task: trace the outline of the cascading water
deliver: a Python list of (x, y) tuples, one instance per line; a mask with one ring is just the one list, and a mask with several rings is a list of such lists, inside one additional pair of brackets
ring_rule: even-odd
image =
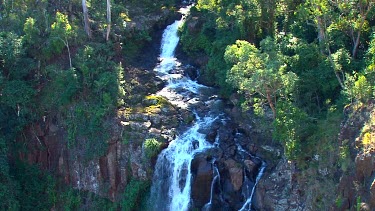
[[(245, 188), (244, 195), (245, 198), (247, 198), (246, 202), (244, 204), (239, 211), (242, 211), (251, 210), (252, 204), (252, 200), (255, 190), (256, 187), (259, 181), (263, 175), (265, 169), (267, 165), (266, 164), (266, 163), (259, 158), (253, 156), (245, 150), (238, 144), (237, 145), (238, 151), (249, 156), (259, 160), (261, 160), (262, 165), (261, 163), (260, 169), (254, 183), (252, 187), (249, 187)], [(244, 178), (245, 184), (249, 184), (249, 179), (248, 179), (245, 174)]]
[(220, 179), (220, 174), (216, 165), (215, 166), (215, 161), (214, 159), (212, 163), (213, 167), (213, 173), (214, 177), (211, 184), (210, 193), (210, 199), (208, 203), (204, 205), (203, 209), (201, 210), (206, 211), (207, 211), (211, 210), (213, 201), (214, 190), (215, 186)]
[(154, 183), (151, 192), (151, 196), (156, 198), (152, 201), (155, 210), (187, 210), (189, 207), (190, 197), (191, 167), (190, 169), (191, 162), (195, 154), (208, 148), (212, 147), (205, 139), (204, 135), (198, 132), (199, 128), (209, 127), (210, 125), (215, 119), (207, 117), (201, 119), (197, 117), (196, 124), (180, 136), (170, 143), (169, 147), (160, 154), (155, 168), (154, 179), (153, 178)]
[[(210, 129), (215, 121), (226, 122), (221, 109), (217, 109), (221, 102), (213, 93), (211, 88), (199, 84), (183, 74), (183, 68), (181, 63), (175, 58), (174, 53), (179, 41), (177, 33), (178, 28), (183, 22), (184, 18), (166, 27), (163, 35), (161, 45), (160, 63), (154, 69), (159, 77), (167, 83), (165, 87), (155, 94), (165, 97), (174, 105), (182, 109), (192, 110), (196, 117), (195, 122), (192, 126), (172, 141), (168, 147), (159, 154), (155, 168), (149, 203), (149, 210), (161, 210), (182, 211), (191, 209), (191, 185), (193, 176), (191, 166), (192, 161), (197, 154), (219, 146), (219, 136), (216, 136), (215, 142), (211, 143), (206, 140), (206, 135), (200, 131)], [(213, 198), (215, 186), (220, 184), (221, 178), (220, 173), (213, 160), (212, 163), (213, 177), (211, 182), (210, 197), (203, 209), (206, 210), (212, 210)], [(255, 188), (255, 184), (250, 194), (246, 196), (246, 202), (241, 210), (251, 209), (251, 199)], [(202, 101), (207, 108), (208, 112), (200, 113), (196, 111), (198, 106), (196, 104), (202, 105)], [(262, 174), (258, 174), (256, 184)], [(263, 172), (264, 168), (260, 170)]]

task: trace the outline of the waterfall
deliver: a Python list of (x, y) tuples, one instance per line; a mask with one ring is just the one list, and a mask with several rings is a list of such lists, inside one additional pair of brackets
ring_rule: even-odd
[(249, 187), (249, 178), (244, 173), (244, 183), (248, 185), (247, 186), (243, 192), (244, 198), (248, 198), (247, 199), (239, 211), (242, 211), (251, 210), (252, 204), (252, 199), (255, 192), (256, 187), (259, 181), (263, 175), (265, 168), (266, 170), (267, 165), (265, 162), (258, 157), (256, 157), (252, 155), (245, 150), (243, 149), (241, 145), (237, 144), (237, 147), (238, 151), (251, 157), (251, 158), (261, 160), (262, 165), (261, 163), (260, 169), (257, 176), (255, 180), (255, 183), (251, 186), (253, 187)]
[[(202, 118), (196, 113), (196, 120), (194, 125), (189, 129), (170, 143), (167, 149), (163, 150), (158, 157), (153, 178), (153, 185), (151, 189), (150, 205), (150, 209), (155, 210), (188, 210), (190, 202), (191, 180), (191, 162), (195, 154), (213, 146), (205, 140), (205, 135), (197, 131), (202, 128), (208, 128), (217, 118), (210, 116), (206, 116)], [(170, 73), (179, 63), (174, 56), (174, 52), (179, 40), (177, 33), (178, 28), (184, 20), (182, 19), (168, 26), (165, 30), (163, 34), (161, 47), (160, 62), (154, 70), (160, 75), (158, 76), (169, 84), (156, 94), (165, 97), (173, 104), (181, 108), (188, 108), (195, 101), (189, 96), (194, 95), (199, 98), (200, 88), (208, 88), (188, 78), (181, 73)], [(188, 101), (183, 99), (189, 99)]]
[(201, 128), (209, 127), (215, 119), (210, 117), (201, 118), (197, 117), (197, 121), (193, 126), (180, 136), (170, 143), (169, 147), (163, 151), (159, 155), (154, 174), (152, 190), (151, 191), (152, 202), (155, 210), (188, 210), (190, 201), (191, 173), (190, 164), (196, 153), (212, 147), (205, 139), (204, 135), (197, 131)]
[(259, 181), (263, 175), (265, 169), (267, 165), (266, 164), (263, 160), (261, 165), (260, 170), (256, 178), (256, 179), (255, 183), (251, 189), (251, 191), (246, 201), (242, 207), (239, 211), (242, 211), (251, 210), (252, 204), (252, 199), (255, 192), (256, 187)]
[(214, 159), (212, 163), (213, 167), (213, 173), (214, 177), (211, 184), (210, 197), (210, 198), (209, 202), (205, 205), (204, 206), (202, 210), (205, 211), (210, 211), (212, 209), (211, 205), (212, 207), (214, 192), (215, 184), (220, 181), (220, 174), (218, 169), (216, 165), (215, 166), (215, 161)]
[[(220, 122), (224, 126), (227, 119), (222, 112), (221, 102), (214, 93), (213, 89), (200, 84), (184, 75), (182, 64), (175, 58), (174, 53), (179, 41), (177, 32), (184, 20), (184, 16), (181, 20), (175, 22), (167, 27), (163, 33), (161, 45), (160, 62), (154, 69), (158, 77), (165, 81), (167, 85), (163, 89), (156, 93), (156, 95), (165, 97), (171, 103), (177, 107), (192, 111), (195, 115), (195, 120), (192, 126), (179, 134), (159, 155), (155, 167), (150, 196), (148, 204), (148, 210), (156, 210), (185, 211), (191, 209), (191, 189), (193, 177), (191, 167), (192, 161), (197, 153), (201, 153), (213, 148), (218, 148), (220, 144), (219, 135), (216, 136), (215, 140), (212, 144), (206, 140), (206, 135), (200, 131), (209, 130), (212, 126), (214, 122)], [(221, 189), (221, 178), (219, 170), (215, 163), (215, 157), (211, 165), (213, 168), (209, 202), (202, 208), (205, 210), (213, 210), (213, 207), (215, 190)], [(243, 196), (246, 202), (240, 210), (251, 209), (251, 200), (254, 193), (256, 184), (260, 179), (265, 168), (265, 163), (263, 164), (254, 184), (251, 191)], [(197, 112), (198, 104), (207, 108), (208, 112)], [(219, 200), (223, 201), (220, 192)]]

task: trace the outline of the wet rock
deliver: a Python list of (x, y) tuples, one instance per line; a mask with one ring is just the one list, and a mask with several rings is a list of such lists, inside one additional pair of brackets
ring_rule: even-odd
[(148, 128), (147, 125), (142, 124), (144, 123), (134, 122), (130, 122), (130, 127), (132, 131), (136, 131), (139, 132), (144, 131)]
[(107, 159), (108, 173), (110, 185), (109, 195), (111, 200), (114, 201), (116, 196), (118, 182), (116, 177), (117, 173), (117, 169), (116, 144), (111, 144), (109, 147), (107, 155)]
[(130, 121), (138, 121), (143, 122), (148, 120), (149, 118), (147, 114), (139, 113), (131, 113), (133, 114), (129, 114), (128, 119)]
[(162, 118), (160, 115), (150, 115), (149, 119), (150, 119), (151, 122), (154, 127), (159, 127), (161, 126)]
[(198, 76), (199, 75), (198, 72), (197, 68), (196, 68), (192, 66), (186, 66), (184, 69), (186, 70), (184, 71), (189, 77), (190, 78), (193, 80), (195, 80)]
[(220, 134), (219, 136), (219, 147), (223, 150), (224, 154), (224, 157), (227, 158), (234, 157), (236, 153), (237, 149), (237, 147), (233, 141), (228, 141), (222, 140)]
[(217, 135), (217, 131), (215, 130), (211, 130), (206, 136), (206, 140), (211, 143), (211, 144), (215, 142)]
[(195, 116), (192, 112), (185, 110), (181, 110), (179, 111), (180, 115), (180, 121), (185, 124), (190, 124), (195, 120)]
[(245, 165), (247, 170), (250, 172), (256, 172), (259, 165), (259, 164), (254, 163), (252, 160), (244, 160), (244, 165)]
[(229, 159), (225, 161), (224, 162), (228, 171), (230, 181), (231, 185), (233, 188), (233, 190), (229, 192), (235, 191), (237, 191), (242, 187), (243, 181), (243, 170), (241, 164), (238, 163), (232, 159)]
[(371, 183), (370, 190), (370, 197), (371, 195), (370, 200), (370, 205), (371, 207), (375, 207), (375, 180)]
[(257, 210), (288, 210), (289, 205), (288, 204), (288, 199), (295, 197), (291, 194), (292, 184), (291, 182), (292, 178), (292, 171), (293, 167), (292, 163), (288, 162), (286, 158), (283, 158), (276, 167), (270, 175), (264, 175), (268, 177), (261, 180), (260, 179), (254, 199)]
[(158, 103), (158, 99), (152, 98), (150, 99), (143, 99), (142, 104), (142, 105), (147, 107), (148, 106), (157, 105)]
[(209, 200), (210, 199), (211, 187), (211, 183), (213, 179), (213, 172), (212, 163), (209, 162), (207, 156), (203, 154), (199, 154), (193, 158), (191, 165), (191, 168), (193, 176), (191, 193), (192, 199), (194, 206), (200, 208), (204, 206)]

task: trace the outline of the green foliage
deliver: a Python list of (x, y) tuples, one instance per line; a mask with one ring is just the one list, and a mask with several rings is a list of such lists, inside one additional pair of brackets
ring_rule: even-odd
[(314, 130), (314, 127), (311, 120), (309, 119), (307, 114), (289, 102), (279, 102), (276, 109), (277, 113), (274, 123), (275, 130), (272, 136), (283, 144), (285, 152), (284, 152), (288, 159), (295, 160), (303, 160), (304, 158), (312, 155), (311, 149), (312, 149), (310, 145), (313, 144), (306, 141), (306, 138), (311, 135)]
[(83, 102), (76, 105), (70, 109), (67, 113), (66, 125), (68, 132), (68, 141), (67, 143), (70, 148), (76, 147), (82, 151), (81, 155), (87, 160), (88, 160), (102, 156), (105, 152), (107, 148), (107, 142), (110, 137), (110, 125), (105, 122), (105, 118), (108, 114), (105, 108), (100, 105), (88, 104)]
[[(316, 116), (322, 115), (328, 109), (324, 103), (326, 100), (330, 99), (334, 101), (338, 100), (339, 96), (339, 90), (338, 92), (339, 85), (333, 73), (329, 71), (330, 65), (326, 58), (320, 54), (319, 47), (316, 43), (306, 43), (306, 41), (296, 38), (291, 38), (290, 41), (285, 42), (285, 45), (291, 46), (283, 49), (284, 52), (290, 55), (290, 56), (287, 62), (290, 69), (298, 75), (299, 79), (296, 84), (296, 88), (294, 94), (296, 106), (304, 109), (309, 115)], [(338, 63), (342, 67), (346, 67), (346, 65)], [(340, 57), (338, 55), (337, 59), (341, 61)]]
[(80, 89), (76, 72), (74, 68), (66, 70), (59, 70), (59, 68), (55, 66), (49, 66), (47, 71), (48, 71), (51, 82), (46, 85), (47, 86), (45, 90), (43, 90), (43, 107), (50, 110), (52, 109), (59, 108), (69, 105), (73, 101), (75, 96), (77, 96), (78, 92)]
[(36, 166), (31, 166), (19, 161), (13, 167), (12, 171), (12, 175), (18, 182), (20, 187), (20, 191), (17, 197), (19, 204), (20, 210), (49, 210), (53, 205), (55, 199), (55, 194), (54, 190), (55, 184), (53, 179), (47, 174), (43, 172)]
[(121, 201), (121, 210), (124, 211), (128, 211), (139, 210), (139, 206), (141, 205), (142, 198), (149, 189), (151, 183), (147, 181), (143, 181), (132, 179), (126, 187), (124, 193), (123, 198)]
[(194, 58), (204, 58), (207, 54), (208, 61), (203, 70), (201, 76), (201, 80), (208, 84), (220, 87), (223, 94), (230, 95), (231, 87), (225, 82), (228, 67), (223, 58), (224, 53), (226, 46), (233, 43), (238, 39), (249, 40), (247, 39), (255, 40), (261, 31), (259, 25), (260, 7), (258, 1), (245, 1), (241, 0), (231, 1), (221, 1), (203, 0), (197, 2), (196, 6), (192, 8), (190, 17), (184, 25), (181, 34), (181, 40), (185, 52)]
[[(245, 41), (236, 41), (236, 44), (227, 47), (224, 57), (227, 62), (233, 65), (227, 75), (227, 81), (240, 91), (241, 93), (245, 94), (247, 103), (251, 102), (251, 98), (259, 98), (258, 104), (262, 104), (262, 101), (267, 101), (275, 115), (274, 107), (278, 99), (289, 99), (290, 95), (293, 91), (294, 85), (297, 80), (297, 76), (292, 72), (285, 72), (286, 67), (283, 56), (277, 51), (276, 43), (271, 38), (267, 38), (261, 42), (261, 51), (259, 50), (253, 45)], [(257, 97), (253, 95), (257, 93)]]
[(146, 139), (143, 145), (145, 156), (148, 159), (150, 159), (156, 156), (157, 156), (160, 151), (160, 150), (162, 143), (163, 142), (159, 142), (157, 139), (153, 138), (150, 138), (152, 139)]
[(373, 33), (371, 37), (371, 39), (368, 50), (367, 51), (366, 58), (367, 56), (367, 65), (366, 70), (367, 72), (373, 74), (371, 75), (375, 75), (375, 33)]
[(78, 53), (75, 62), (76, 69), (71, 69), (62, 73), (60, 71), (51, 74), (57, 76), (51, 85), (56, 91), (57, 97), (60, 97), (60, 105), (70, 102), (70, 108), (63, 110), (66, 117), (66, 125), (68, 132), (68, 146), (82, 148), (83, 154), (87, 159), (97, 157), (103, 154), (107, 147), (107, 142), (110, 136), (110, 126), (106, 119), (114, 114), (114, 110), (120, 101), (120, 104), (125, 94), (123, 88), (124, 84), (122, 76), (122, 69), (121, 64), (117, 64), (111, 60), (113, 53), (111, 50), (112, 45), (110, 43), (106, 44), (94, 44), (88, 45)]
[(350, 156), (350, 150), (348, 144), (348, 140), (344, 140), (341, 147), (339, 149), (339, 164), (342, 171), (346, 172), (348, 169), (351, 161)]
[(354, 76), (347, 75), (345, 83), (345, 88), (343, 92), (348, 98), (351, 102), (356, 101), (360, 102), (365, 103), (370, 100), (373, 96), (373, 87), (367, 79), (366, 76), (362, 75), (357, 76), (357, 74), (352, 75)]
[[(341, 149), (344, 154), (342, 154), (346, 156), (344, 148), (340, 149), (338, 143), (337, 139), (340, 131), (340, 125), (343, 120), (343, 116), (341, 110), (336, 108), (336, 106), (331, 104), (327, 101), (327, 105), (329, 108), (327, 113), (326, 111), (326, 116), (322, 117), (315, 122), (316, 127), (314, 129), (312, 134), (306, 138), (307, 142), (311, 143), (311, 149), (315, 154), (319, 155), (319, 164), (321, 168), (329, 167), (333, 165), (337, 165), (337, 163), (334, 163), (340, 153)], [(309, 163), (304, 164), (309, 166)], [(342, 146), (345, 146), (344, 142)]]
[(64, 210), (68, 211), (73, 210), (77, 210), (80, 206), (82, 204), (82, 200), (80, 194), (76, 191), (69, 187), (68, 186), (67, 190), (59, 190), (58, 195), (58, 205)]
[(37, 40), (38, 40), (40, 35), (40, 31), (37, 27), (36, 25), (36, 21), (34, 18), (30, 17), (29, 16), (26, 20), (26, 21), (24, 24), (23, 30), (25, 34), (23, 38), (24, 38), (24, 41), (29, 43), (32, 44)]
[(361, 209), (361, 196), (357, 196), (356, 199), (356, 206), (355, 204), (356, 211), (360, 211)]
[(9, 74), (11, 73), (11, 69), (16, 65), (23, 53), (22, 42), (22, 40), (15, 34), (11, 32), (0, 32), (0, 66), (6, 69), (2, 71), (8, 70)]
[(49, 53), (50, 55), (57, 54), (61, 53), (61, 52), (64, 47), (68, 45), (68, 40), (72, 37), (74, 32), (72, 27), (68, 20), (68, 19), (67, 15), (65, 15), (59, 12), (56, 13), (55, 21), (51, 26), (50, 40)]
[(336, 207), (341, 208), (341, 207), (343, 204), (343, 200), (341, 196), (338, 196), (335, 201), (335, 203)]
[(4, 84), (4, 87), (2, 91), (2, 96), (1, 103), (12, 108), (16, 110), (21, 110), (21, 108), (27, 109), (32, 99), (35, 92), (34, 91), (27, 83), (28, 82), (17, 80), (12, 80)]
[(17, 195), (19, 194), (20, 188), (18, 184), (10, 174), (10, 167), (7, 155), (9, 151), (6, 142), (6, 141), (0, 134), (0, 202), (1, 200), (0, 206), (0, 210), (18, 210), (20, 205), (17, 199)]

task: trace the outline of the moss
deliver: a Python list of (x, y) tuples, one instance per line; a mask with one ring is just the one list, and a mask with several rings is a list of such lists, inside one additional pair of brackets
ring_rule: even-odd
[(167, 99), (161, 96), (151, 95), (145, 97), (144, 103), (146, 106), (143, 111), (149, 114), (158, 113), (161, 111), (159, 110), (166, 107), (170, 107), (172, 106), (168, 101)]
[(145, 157), (148, 159), (150, 159), (158, 155), (160, 151), (162, 144), (162, 142), (160, 142), (156, 139), (154, 138), (150, 138), (152, 139), (146, 139), (144, 143), (144, 149)]
[(170, 104), (167, 99), (161, 96), (153, 95), (149, 95), (144, 98), (147, 100), (152, 101), (152, 100), (156, 101), (156, 105), (161, 105), (161, 106), (163, 105)]

